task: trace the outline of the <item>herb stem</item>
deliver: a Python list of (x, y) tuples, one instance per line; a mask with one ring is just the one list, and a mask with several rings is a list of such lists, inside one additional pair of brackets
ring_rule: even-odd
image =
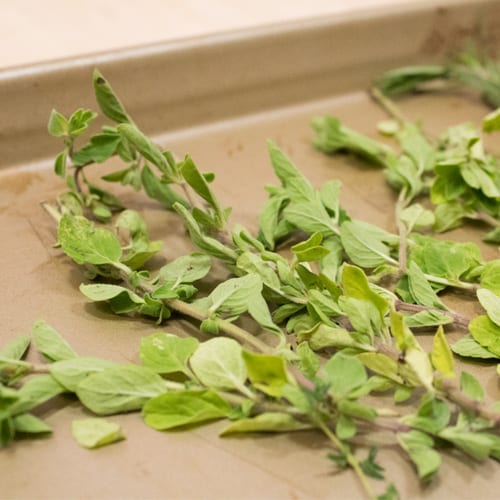
[(463, 393), (453, 380), (446, 379), (442, 381), (441, 388), (448, 399), (463, 409), (468, 410), (479, 416), (491, 422), (494, 427), (499, 428), (500, 426), (500, 413), (493, 411), (485, 406), (486, 405), (480, 401), (472, 399)]
[[(220, 329), (225, 333), (235, 339), (254, 348), (254, 349), (263, 353), (272, 353), (272, 348), (267, 344), (258, 339), (247, 331), (228, 321), (223, 319), (218, 319), (217, 323)], [(165, 301), (166, 305), (176, 311), (199, 321), (203, 321), (207, 319), (206, 315), (201, 311), (192, 305), (178, 299), (169, 299)]]
[(346, 448), (343, 444), (324, 422), (319, 421), (317, 424), (322, 431), (330, 440), (338, 450), (344, 453), (347, 461), (354, 471), (363, 489), (370, 500), (374, 500), (377, 498), (372, 488), (357, 459), (350, 451), (346, 451)]
[(449, 280), (449, 279), (436, 276), (426, 273), (424, 275), (427, 280), (437, 284), (439, 284), (456, 288), (460, 288), (465, 290), (469, 290), (474, 292), (478, 290), (480, 287), (478, 284), (465, 282), (458, 280)]
[(372, 87), (370, 90), (371, 95), (376, 102), (386, 111), (386, 113), (394, 119), (401, 125), (406, 121), (408, 121), (404, 116), (400, 110), (395, 104), (392, 100), (387, 97), (376, 87)]
[(477, 211), (474, 217), (469, 217), (474, 219), (475, 220), (479, 220), (488, 224), (495, 228), (496, 228), (500, 227), (500, 220), (498, 220), (489, 214), (483, 211)]

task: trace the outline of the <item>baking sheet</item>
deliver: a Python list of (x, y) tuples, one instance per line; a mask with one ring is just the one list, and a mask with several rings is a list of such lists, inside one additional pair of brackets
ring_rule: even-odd
[[(312, 150), (310, 121), (316, 114), (333, 113), (349, 126), (375, 137), (374, 124), (386, 115), (361, 91), (374, 74), (405, 56), (416, 61), (428, 57), (428, 45), (435, 37), (438, 17), (446, 33), (475, 32), (478, 18), (484, 17), (490, 43), (495, 34), (494, 13), (500, 13), (499, 2), (457, 2), (455, 7), (448, 2), (447, 10), (409, 10), (364, 19), (322, 20), (306, 26), (280, 27), (274, 32), (239, 35), (237, 40), (197, 40), (187, 51), (194, 59), (178, 60), (177, 79), (187, 84), (195, 102), (185, 101), (181, 89), (152, 79), (146, 68), (143, 83), (132, 71), (141, 59), (108, 55), (103, 70), (127, 104), (132, 92), (143, 96), (152, 86), (171, 89), (168, 99), (180, 121), (152, 118), (151, 102), (132, 98), (132, 114), (143, 127), (158, 133), (158, 142), (172, 149), (180, 157), (188, 151), (202, 170), (216, 172), (215, 189), (223, 203), (234, 208), (232, 220), (255, 230), (259, 208), (267, 197), (263, 185), (275, 183), (265, 148), (266, 139), (274, 139), (317, 187), (327, 179), (338, 178), (343, 181), (342, 204), (351, 215), (393, 230), (393, 193), (388, 189), (380, 172), (348, 157), (328, 158)], [(62, 396), (37, 411), (55, 431), (51, 438), (19, 441), (0, 453), (0, 498), (359, 498), (363, 494), (351, 472), (336, 473), (326, 458), (329, 443), (313, 431), (286, 435), (220, 439), (221, 422), (186, 432), (161, 433), (145, 427), (138, 413), (111, 417), (123, 425), (128, 440), (94, 451), (80, 449), (70, 435), (71, 420), (89, 415), (73, 400)], [(3, 277), (1, 343), (20, 333), (29, 332), (34, 319), (42, 318), (58, 329), (81, 355), (98, 356), (122, 362), (137, 361), (140, 338), (159, 329), (147, 320), (114, 317), (104, 308), (88, 303), (78, 290), (83, 274), (54, 247), (55, 227), (37, 203), (51, 199), (65, 187), (46, 167), (43, 157), (56, 148), (52, 139), (50, 146), (38, 126), (31, 141), (24, 136), (25, 151), (7, 150), (8, 167), (0, 173), (0, 260)], [(497, 463), (466, 464), (462, 456), (446, 454), (439, 478), (425, 488), (419, 484), (411, 465), (383, 435), (380, 461), (404, 498), (495, 498), (500, 482)], [(478, 124), (487, 110), (477, 99), (459, 93), (443, 95), (422, 95), (400, 101), (406, 116), (422, 120), (430, 131), (437, 133), (448, 125), (468, 120)], [(38, 81), (38, 89), (49, 89), (47, 82), (56, 82), (59, 89), (72, 83), (74, 89), (59, 96), (65, 112), (79, 105), (90, 105), (90, 61), (17, 75), (18, 89)], [(150, 226), (152, 239), (166, 237), (164, 254), (166, 261), (191, 249), (175, 215), (162, 211), (155, 203), (120, 188), (125, 205), (140, 209)], [(326, 40), (340, 42), (330, 46), (338, 61), (324, 69), (325, 54), (319, 52), (317, 59), (292, 66), (293, 56), (276, 64), (275, 55), (306, 43), (312, 55)], [(236, 69), (221, 85), (226, 92), (217, 93), (213, 85), (218, 73), (195, 64), (197, 51), (225, 58), (224, 45), (228, 51), (227, 67)], [(238, 48), (249, 52), (261, 65), (281, 64), (280, 71), (270, 70), (269, 80), (252, 80), (237, 63)], [(481, 379), (490, 398), (499, 399), (497, 375), (479, 363), (466, 366)], [(176, 320), (162, 326), (160, 330), (202, 337), (190, 322)], [(480, 231), (470, 226), (453, 234), (458, 239), (480, 243)], [(57, 103), (57, 97), (37, 94), (40, 116)], [(369, 33), (381, 33), (392, 25), (391, 43), (380, 36), (375, 44), (367, 44)], [(480, 244), (486, 259), (499, 256), (494, 248)], [(444, 45), (457, 43), (451, 34), (436, 50), (437, 57), (444, 52)], [(27, 121), (12, 115), (13, 121), (26, 134)], [(367, 30), (354, 36), (348, 29), (362, 25)], [(158, 62), (169, 57), (156, 46)], [(14, 92), (13, 79), (2, 87)], [(144, 59), (151, 58), (151, 48), (145, 48)], [(407, 33), (419, 33), (411, 44)], [(478, 312), (471, 301), (467, 313)], [(449, 331), (451, 342), (461, 334)], [(241, 98), (242, 105), (236, 110), (231, 108)], [(415, 28), (415, 18), (426, 22)], [(33, 104), (33, 93), (25, 96)], [(297, 81), (290, 81), (296, 71)]]

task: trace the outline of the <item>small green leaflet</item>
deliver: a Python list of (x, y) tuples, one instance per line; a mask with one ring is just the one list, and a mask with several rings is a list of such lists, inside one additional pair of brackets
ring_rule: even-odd
[(456, 354), (463, 357), (467, 357), (483, 359), (494, 359), (498, 357), (480, 344), (470, 335), (466, 335), (455, 343), (451, 345), (452, 351)]
[(210, 257), (205, 254), (197, 253), (193, 253), (189, 255), (182, 256), (163, 266), (158, 273), (158, 278), (161, 282), (172, 283), (173, 288), (181, 283), (190, 283), (204, 278), (211, 268), (211, 262)]
[(83, 405), (98, 415), (104, 415), (141, 409), (146, 401), (165, 392), (166, 388), (163, 379), (154, 371), (145, 367), (134, 365), (124, 365), (109, 368), (86, 377), (77, 387), (76, 393)]
[(22, 413), (13, 417), (13, 421), (14, 427), (16, 432), (31, 434), (36, 434), (51, 433), (52, 429), (47, 424), (37, 417), (29, 413)]
[(52, 136), (57, 137), (63, 137), (69, 135), (69, 123), (67, 119), (61, 113), (54, 109), (52, 109), (49, 119), (48, 124), (48, 131)]
[(308, 379), (314, 380), (320, 368), (320, 358), (314, 352), (311, 348), (308, 342), (300, 342), (296, 349), (296, 353), (299, 357), (298, 364), (301, 371)]
[(490, 320), (496, 325), (500, 327), (500, 297), (491, 291), (487, 289), (479, 289), (477, 292), (477, 296), (481, 304), (485, 310)]
[(244, 385), (247, 378), (247, 369), (242, 354), (242, 348), (240, 344), (233, 339), (221, 337), (216, 337), (200, 344), (198, 348), (191, 358), (190, 363), (191, 368), (202, 384), (210, 388), (221, 389), (237, 389), (247, 394), (248, 390)]
[(320, 233), (314, 233), (306, 240), (295, 245), (291, 247), (291, 249), (295, 255), (299, 262), (310, 262), (319, 260), (323, 258), (330, 253), (328, 249), (320, 245), (323, 239), (323, 235)]
[(159, 147), (152, 142), (147, 136), (134, 125), (129, 123), (123, 123), (117, 126), (118, 132), (128, 141), (149, 161), (153, 164), (165, 175), (172, 181), (176, 179), (177, 173), (174, 166), (170, 164), (166, 157), (162, 153)]
[(445, 377), (454, 377), (455, 375), (453, 355), (447, 341), (442, 327), (440, 326), (434, 338), (433, 348), (431, 354), (431, 360), (434, 367), (437, 370)]
[(277, 177), (279, 178), (293, 202), (306, 202), (315, 198), (315, 192), (308, 180), (286, 156), (273, 142), (268, 141), (268, 151), (272, 166)]
[(223, 282), (216, 287), (209, 296), (211, 303), (209, 310), (212, 313), (226, 314), (232, 316), (238, 316), (248, 309), (250, 300), (257, 294), (260, 294), (262, 287), (262, 281), (258, 275), (251, 273), (239, 278), (232, 278)]
[(323, 367), (323, 376), (330, 384), (330, 389), (335, 399), (337, 400), (347, 396), (353, 391), (364, 384), (368, 378), (363, 364), (355, 357), (346, 355), (340, 352), (334, 355)]
[(89, 221), (83, 217), (66, 214), (60, 219), (58, 230), (58, 241), (63, 251), (78, 264), (88, 263), (97, 265), (104, 264), (112, 264), (120, 261), (122, 250), (119, 242), (113, 234), (109, 231), (101, 228), (97, 228)]
[(101, 73), (95, 68), (93, 75), (93, 82), (96, 99), (102, 112), (110, 119), (118, 123), (123, 123), (132, 122), (131, 118), (128, 115), (122, 104), (115, 94), (112, 88)]
[(364, 268), (374, 268), (385, 263), (397, 264), (396, 260), (390, 256), (390, 249), (387, 243), (393, 244), (397, 243), (397, 237), (388, 233), (377, 227), (361, 221), (345, 221), (340, 228), (340, 235), (342, 243), (347, 254), (353, 263)]
[(27, 381), (18, 392), (19, 399), (9, 409), (10, 413), (13, 415), (21, 414), (47, 401), (53, 397), (65, 392), (65, 388), (61, 385), (50, 375), (41, 375)]
[(28, 335), (20, 335), (15, 338), (9, 342), (0, 349), (0, 355), (6, 358), (17, 360), (21, 360), (29, 347), (31, 340)]
[(481, 274), (480, 282), (482, 287), (488, 289), (500, 297), (500, 259), (496, 259), (487, 263), (484, 267)]
[(181, 338), (174, 335), (158, 332), (141, 339), (140, 352), (141, 359), (144, 365), (161, 374), (181, 372), (191, 377), (191, 372), (188, 366), (188, 361), (199, 345), (198, 340), (191, 337)]
[(145, 300), (127, 288), (118, 285), (104, 284), (80, 284), (80, 290), (85, 296), (93, 301), (109, 301), (111, 309), (118, 314), (122, 314), (134, 311), (141, 305), (145, 303)]
[(232, 407), (214, 391), (210, 390), (185, 390), (165, 393), (148, 401), (143, 408), (143, 414), (145, 419), (145, 423), (151, 427), (158, 430), (168, 430), (174, 428), (201, 423), (216, 419), (224, 418), (230, 415), (233, 411)]
[(342, 269), (342, 287), (346, 296), (351, 298), (365, 300), (373, 304), (379, 313), (381, 321), (389, 308), (388, 301), (373, 290), (370, 286), (367, 278), (363, 271), (357, 267), (345, 264)]
[(301, 422), (295, 419), (290, 415), (284, 413), (272, 412), (267, 412), (252, 418), (247, 418), (238, 420), (232, 423), (223, 430), (220, 435), (225, 436), (241, 433), (262, 432), (272, 432), (270, 433), (296, 431), (312, 428), (311, 424)]
[(467, 396), (474, 400), (478, 401), (482, 401), (485, 395), (484, 390), (482, 386), (477, 379), (467, 372), (463, 371), (460, 378), (460, 387), (463, 393)]
[(417, 304), (442, 309), (446, 309), (446, 308), (433, 289), (420, 268), (416, 263), (412, 261), (409, 264), (407, 272), (409, 289), (412, 296)]
[(477, 316), (470, 321), (469, 328), (470, 333), (476, 342), (477, 342), (497, 357), (500, 357), (500, 326), (497, 325), (486, 316)]
[(500, 130), (500, 109), (496, 109), (488, 114), (484, 117), (482, 127), (483, 131), (489, 133), (494, 132)]
[(275, 397), (281, 397), (283, 387), (291, 381), (291, 379), (287, 372), (285, 360), (279, 356), (253, 353), (248, 351), (243, 351), (242, 354), (248, 373), (248, 377), (254, 387), (260, 390), (266, 394)]
[(418, 475), (422, 480), (427, 481), (433, 478), (439, 469), (441, 462), (440, 455), (433, 449), (434, 443), (433, 439), (429, 436), (417, 430), (413, 430), (406, 433), (399, 433), (397, 436), (399, 442), (403, 449), (407, 452), (409, 457), (415, 465), (417, 469)]
[(75, 358), (78, 356), (65, 339), (53, 328), (44, 321), (43, 320), (39, 320), (34, 323), (32, 331), (35, 346), (38, 351), (42, 353), (44, 357), (50, 361), (58, 361)]
[(88, 419), (84, 419), (74, 420), (72, 423), (72, 435), (80, 446), (90, 449), (96, 448), (116, 442), (125, 439), (125, 436), (119, 424), (99, 418), (90, 418)]

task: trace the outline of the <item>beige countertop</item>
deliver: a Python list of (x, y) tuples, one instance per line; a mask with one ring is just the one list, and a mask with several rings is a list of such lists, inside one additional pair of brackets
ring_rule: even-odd
[[(34, 63), (109, 51), (117, 49), (235, 30), (329, 15), (342, 15), (358, 11), (362, 14), (373, 10), (386, 9), (413, 3), (408, 0), (276, 0), (143, 0), (85, 0), (3, 0), (0, 4), (0, 30), (2, 41), (0, 53), (0, 69), (29, 65)], [(449, 1), (421, 0), (421, 4), (446, 5)]]

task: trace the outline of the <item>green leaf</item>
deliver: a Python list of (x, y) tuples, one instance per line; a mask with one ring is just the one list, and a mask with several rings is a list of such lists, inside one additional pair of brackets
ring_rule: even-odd
[(221, 337), (217, 337), (202, 343), (191, 357), (190, 364), (193, 371), (202, 384), (210, 388), (223, 389), (231, 389), (242, 390), (244, 393), (248, 391), (244, 385), (247, 377), (247, 369), (242, 354), (242, 348), (240, 344), (232, 339)]
[(399, 216), (402, 221), (404, 222), (410, 232), (414, 228), (421, 228), (433, 225), (435, 221), (435, 217), (432, 211), (426, 209), (421, 205), (418, 202), (409, 206), (402, 210)]
[(487, 289), (493, 292), (500, 297), (500, 259), (496, 259), (487, 263), (484, 267), (481, 274), (480, 282), (482, 287)]
[(410, 328), (429, 327), (450, 324), (454, 322), (451, 316), (434, 310), (424, 310), (417, 313), (409, 315), (405, 315), (404, 318), (405, 324)]
[(486, 316), (477, 316), (470, 321), (469, 326), (469, 330), (474, 340), (494, 354), (498, 357), (500, 357), (500, 326), (497, 325)]
[(232, 278), (221, 283), (213, 290), (209, 296), (210, 304), (209, 311), (213, 313), (226, 314), (233, 316), (241, 314), (247, 310), (249, 305), (249, 301), (254, 295), (262, 290), (262, 281), (258, 275), (253, 273), (237, 278)]
[(281, 397), (283, 386), (290, 382), (290, 378), (287, 372), (286, 367), (285, 360), (278, 356), (254, 353), (247, 351), (243, 351), (242, 354), (246, 367), (249, 379), (254, 387), (271, 396), (276, 397)]
[(23, 413), (16, 416), (12, 419), (15, 430), (17, 432), (33, 434), (50, 433), (53, 431), (47, 424), (37, 417), (29, 413)]
[(480, 461), (486, 460), (494, 448), (497, 444), (497, 436), (491, 434), (466, 431), (451, 427), (443, 430), (439, 433), (439, 437), (451, 442), (458, 448), (474, 459)]
[(387, 486), (387, 487), (384, 493), (378, 496), (377, 495), (377, 500), (400, 500), (400, 495), (393, 483), (392, 483)]
[(316, 197), (315, 193), (310, 183), (297, 168), (273, 142), (268, 141), (268, 151), (273, 169), (276, 175), (280, 180), (293, 202), (306, 202)]
[(436, 294), (420, 268), (416, 263), (412, 261), (409, 264), (407, 272), (409, 289), (412, 296), (417, 304), (442, 309), (447, 309)]
[(261, 432), (270, 432), (274, 433), (279, 432), (285, 432), (296, 431), (311, 428), (311, 425), (306, 423), (297, 421), (290, 415), (284, 413), (270, 412), (266, 412), (252, 418), (241, 419), (234, 422), (222, 430), (220, 434), (221, 436), (225, 436), (238, 433)]
[(51, 364), (49, 368), (50, 372), (54, 379), (62, 385), (66, 389), (72, 392), (76, 391), (78, 386), (85, 378), (94, 373), (101, 372), (106, 369), (116, 366), (113, 362), (97, 358), (87, 357), (77, 357), (77, 358), (62, 360)]
[(364, 473), (369, 477), (382, 480), (384, 479), (384, 468), (377, 463), (376, 462), (376, 458), (378, 450), (373, 446), (369, 451), (368, 457), (364, 460), (360, 461), (360, 465)]
[(69, 135), (71, 138), (75, 138), (82, 134), (88, 127), (91, 121), (97, 117), (97, 114), (91, 110), (80, 108), (75, 111), (69, 118)]
[(494, 359), (498, 358), (498, 357), (480, 344), (470, 335), (466, 335), (451, 346), (452, 351), (459, 356), (483, 359)]
[(337, 420), (335, 427), (335, 433), (338, 438), (342, 440), (348, 440), (354, 437), (357, 430), (355, 421), (349, 416), (342, 414), (340, 414)]
[(431, 354), (431, 360), (434, 367), (437, 370), (445, 377), (455, 377), (455, 372), (454, 361), (452, 352), (448, 344), (442, 327), (439, 327), (434, 337), (433, 348)]
[(340, 352), (334, 355), (323, 367), (323, 376), (330, 384), (330, 389), (334, 396), (337, 400), (347, 396), (354, 390), (364, 384), (368, 378), (364, 366), (356, 357), (348, 356)]
[(301, 372), (308, 378), (312, 380), (315, 379), (317, 373), (320, 368), (320, 359), (313, 351), (310, 346), (308, 342), (300, 342), (296, 349), (296, 353), (300, 359), (298, 361)]
[(338, 118), (331, 116), (321, 116), (315, 118), (312, 123), (315, 133), (315, 137), (313, 141), (315, 147), (324, 152), (330, 154), (340, 151), (350, 152), (359, 156), (377, 165), (385, 166), (390, 163), (394, 156), (391, 148), (351, 129), (342, 125)]
[(500, 297), (491, 291), (485, 288), (477, 290), (477, 296), (481, 304), (485, 310), (490, 320), (498, 326), (500, 327)]
[(105, 116), (118, 123), (132, 123), (132, 121), (118, 98), (115, 94), (112, 88), (99, 71), (95, 68), (93, 75), (93, 83), (96, 99), (102, 112), (103, 112)]
[(178, 372), (182, 372), (191, 377), (191, 373), (188, 367), (188, 361), (199, 345), (198, 340), (192, 337), (181, 338), (174, 335), (163, 333), (156, 333), (141, 339), (140, 350), (140, 356), (144, 365), (161, 374)]
[(55, 160), (54, 163), (54, 173), (60, 177), (64, 178), (66, 173), (67, 156), (67, 152), (68, 151), (64, 150), (57, 155)]
[(119, 262), (122, 252), (120, 244), (114, 235), (110, 231), (99, 228), (95, 228), (93, 224), (83, 217), (64, 214), (60, 221), (58, 229), (58, 241), (63, 251), (78, 264), (88, 263), (97, 265), (104, 264), (111, 264)]
[(189, 211), (181, 204), (176, 202), (173, 205), (174, 210), (181, 216), (189, 232), (191, 239), (195, 245), (209, 254), (226, 262), (232, 263), (237, 260), (238, 255), (233, 249), (226, 246), (215, 238), (204, 235), (199, 225)]
[(403, 380), (399, 374), (399, 366), (397, 361), (384, 354), (375, 352), (366, 352), (358, 355), (358, 359), (368, 368), (374, 372), (384, 376), (400, 384), (403, 384)]
[(72, 435), (79, 445), (85, 448), (92, 449), (101, 447), (125, 439), (121, 426), (117, 423), (111, 422), (101, 418), (90, 418), (86, 419), (73, 420), (72, 424)]
[(118, 285), (104, 284), (81, 284), (79, 288), (82, 293), (91, 300), (96, 302), (105, 301), (109, 301), (111, 309), (118, 314), (131, 312), (135, 310), (141, 305), (145, 303), (144, 299), (127, 288)]
[(253, 319), (265, 330), (274, 333), (284, 340), (284, 335), (282, 331), (273, 321), (267, 302), (257, 289), (249, 299), (248, 306), (248, 312)]
[(10, 416), (3, 416), (3, 414), (0, 418), (0, 447), (5, 447), (9, 445), (15, 436), (15, 429), (14, 425), (13, 420)]
[(188, 154), (182, 162), (179, 167), (182, 175), (187, 183), (192, 187), (195, 192), (209, 204), (209, 206), (213, 208), (218, 216), (223, 216), (216, 198), (212, 192), (206, 179), (200, 172), (189, 155)]
[(21, 360), (29, 347), (31, 340), (28, 335), (21, 335), (16, 337), (5, 345), (0, 350), (0, 355), (6, 358), (17, 360)]
[(451, 416), (450, 409), (447, 403), (426, 394), (422, 399), (422, 401), (416, 414), (403, 417), (402, 421), (406, 424), (416, 428), (420, 430), (434, 434), (443, 430), (449, 424)]
[(71, 158), (73, 163), (75, 166), (84, 165), (91, 163), (102, 163), (114, 155), (121, 141), (121, 137), (116, 133), (103, 133), (91, 137), (90, 141), (80, 149), (72, 154)]
[(141, 171), (141, 181), (145, 191), (149, 197), (158, 201), (168, 210), (172, 210), (175, 203), (178, 203), (185, 207), (189, 205), (185, 199), (169, 187), (168, 184), (164, 183), (154, 174), (150, 168), (146, 164)]
[(67, 119), (60, 113), (54, 109), (52, 109), (49, 119), (48, 124), (48, 128), (49, 134), (55, 137), (63, 137), (69, 135), (69, 123)]
[(143, 412), (146, 424), (155, 429), (160, 430), (166, 430), (206, 422), (211, 420), (223, 418), (229, 416), (233, 411), (232, 407), (215, 392), (211, 390), (187, 390), (183, 391), (168, 392), (161, 395), (150, 400), (144, 405)]
[(390, 250), (386, 242), (395, 243), (394, 236), (370, 224), (359, 221), (345, 221), (340, 228), (340, 237), (345, 250), (351, 261), (355, 264), (364, 268), (374, 268), (388, 262), (394, 264), (397, 262), (390, 256)]
[(489, 133), (500, 130), (500, 109), (496, 109), (488, 114), (483, 118), (482, 131)]
[(314, 352), (324, 348), (329, 347), (343, 348), (352, 346), (356, 344), (355, 340), (347, 330), (337, 327), (331, 327), (320, 323), (310, 330), (302, 330), (297, 332), (297, 341), (300, 343), (307, 341)]
[(482, 386), (477, 379), (467, 372), (463, 371), (460, 378), (460, 387), (463, 393), (470, 398), (476, 401), (482, 401), (484, 398), (484, 390)]
[[(378, 413), (374, 408), (367, 406), (356, 401), (348, 399), (342, 399), (338, 404), (339, 411), (345, 415), (355, 418), (367, 420), (372, 421), (377, 417)], [(365, 388), (361, 386), (361, 391)]]
[(328, 213), (316, 196), (313, 196), (310, 200), (301, 202), (293, 202), (284, 209), (283, 214), (287, 222), (309, 234), (316, 232), (322, 233), (325, 235), (332, 235), (337, 233), (338, 231)]
[(44, 357), (50, 361), (57, 361), (75, 358), (78, 356), (65, 339), (53, 328), (43, 320), (39, 320), (34, 323), (32, 331), (35, 346), (38, 351), (42, 353)]
[(423, 272), (427, 274), (452, 280), (458, 280), (464, 275), (483, 263), (479, 248), (474, 243), (461, 243), (440, 240), (413, 233), (412, 238), (415, 244), (412, 248), (410, 255), (410, 260), (414, 260)]
[(429, 481), (438, 472), (441, 462), (440, 455), (432, 448), (434, 444), (432, 438), (419, 431), (412, 430), (406, 433), (399, 433), (397, 436), (399, 442), (402, 447), (408, 454), (410, 458), (417, 468), (418, 477), (425, 481)]
[(9, 409), (10, 413), (13, 415), (21, 414), (47, 401), (53, 397), (65, 392), (64, 387), (57, 382), (51, 375), (40, 375), (27, 381), (18, 392), (19, 399)]
[(379, 312), (381, 323), (389, 308), (389, 304), (387, 300), (374, 291), (372, 289), (364, 272), (357, 267), (345, 264), (342, 269), (342, 285), (345, 296), (357, 299), (365, 300), (373, 304)]
[(147, 136), (134, 125), (129, 123), (123, 123), (117, 126), (118, 132), (138, 150), (141, 154), (145, 158), (153, 164), (166, 176), (172, 181), (176, 179), (175, 167), (169, 163), (165, 156), (162, 153), (159, 147), (152, 142)]
[(174, 288), (181, 283), (191, 283), (205, 277), (211, 269), (211, 261), (209, 256), (199, 253), (193, 253), (189, 255), (182, 256), (167, 264), (161, 268), (158, 274), (158, 279), (166, 283), (172, 283)]
[(112, 367), (90, 375), (80, 382), (77, 388), (76, 393), (83, 405), (95, 413), (101, 415), (110, 414), (141, 409), (146, 401), (165, 392), (166, 388), (163, 379), (154, 371), (146, 367), (134, 365), (124, 365)]
[(327, 248), (320, 246), (324, 236), (320, 233), (314, 233), (306, 240), (292, 246), (291, 249), (297, 258), (299, 262), (308, 262), (320, 260), (324, 257), (329, 254), (329, 250)]

